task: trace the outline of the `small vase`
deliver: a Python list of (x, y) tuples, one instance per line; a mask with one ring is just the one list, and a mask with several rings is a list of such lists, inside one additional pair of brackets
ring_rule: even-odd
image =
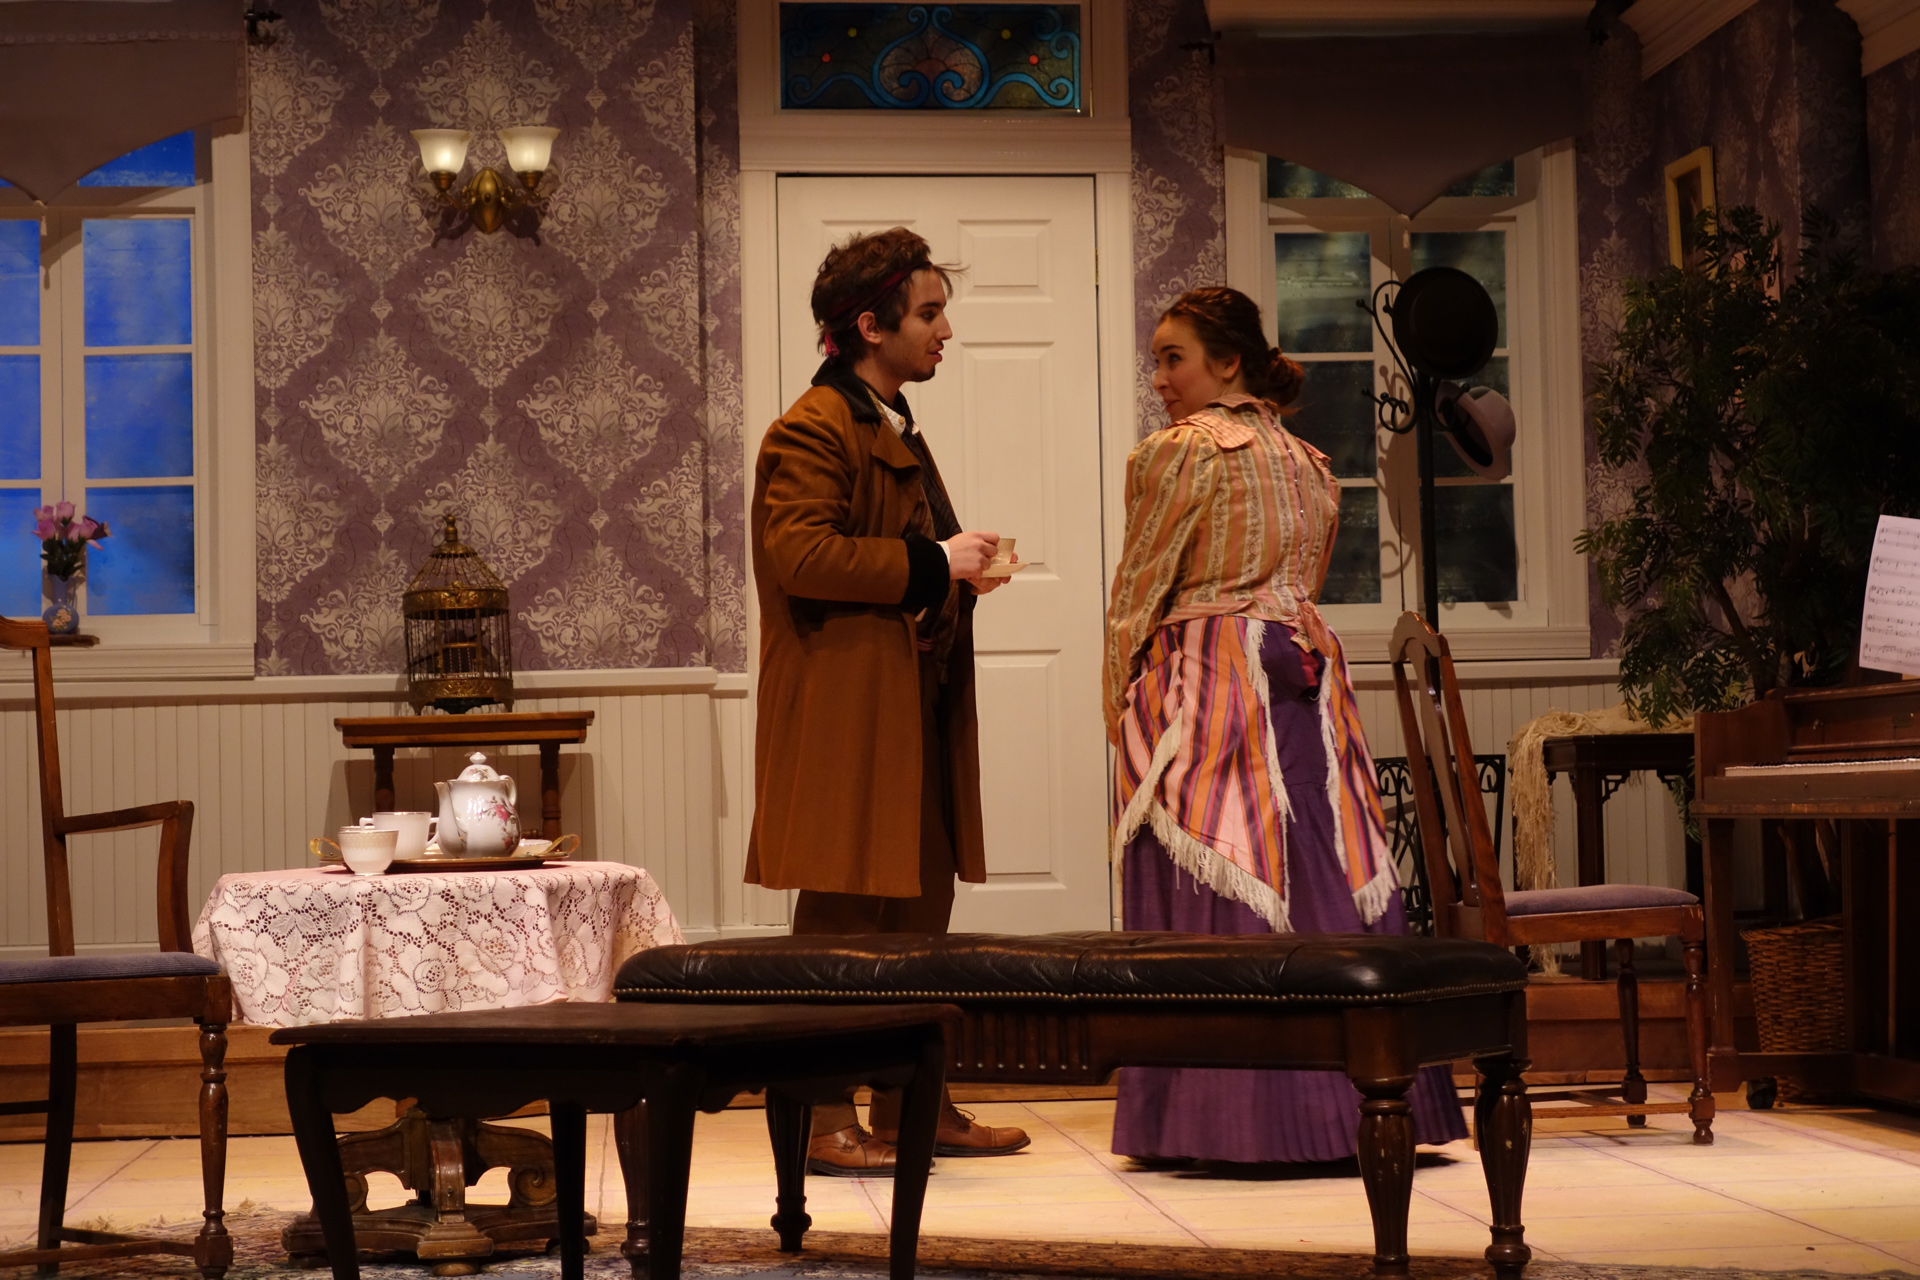
[(80, 621), (77, 602), (75, 598), (76, 580), (48, 575), (45, 580), (50, 603), (41, 616), (52, 635), (71, 635), (78, 633)]

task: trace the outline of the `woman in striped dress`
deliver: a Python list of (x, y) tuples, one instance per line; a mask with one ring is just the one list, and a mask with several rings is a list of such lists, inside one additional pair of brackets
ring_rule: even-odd
[[(1121, 860), (1124, 927), (1218, 934), (1408, 932), (1386, 839), (1374, 773), (1340, 642), (1315, 609), (1337, 529), (1339, 491), (1325, 456), (1287, 431), (1279, 419), (1302, 385), (1302, 369), (1266, 343), (1257, 306), (1237, 290), (1208, 287), (1184, 294), (1164, 314), (1154, 334), (1155, 384), (1173, 424), (1143, 439), (1128, 460), (1126, 540), (1108, 614), (1104, 683), (1108, 735), (1117, 749), (1115, 853)], [(1191, 1159), (1243, 1162), (1336, 1160), (1355, 1154), (1359, 1095), (1339, 1072), (1134, 1068), (1122, 1071), (1112, 1150), (1146, 1160)], [(1428, 1068), (1411, 1093), (1416, 1141), (1437, 1144), (1466, 1136), (1465, 1122), (1444, 1068)]]

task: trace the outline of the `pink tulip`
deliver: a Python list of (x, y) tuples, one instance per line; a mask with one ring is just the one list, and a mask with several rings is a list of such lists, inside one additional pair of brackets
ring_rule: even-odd
[(60, 530), (50, 519), (43, 517), (38, 520), (35, 530), (36, 536), (43, 541), (59, 537)]
[(53, 507), (49, 505), (36, 508), (34, 512), (36, 520), (44, 522), (52, 520), (54, 515)]
[(100, 527), (99, 523), (89, 517), (83, 516), (70, 527), (67, 537), (69, 541), (80, 542), (92, 540)]
[(63, 500), (55, 504), (54, 511), (55, 517), (62, 522), (67, 522), (73, 519), (75, 512), (75, 506), (69, 501)]

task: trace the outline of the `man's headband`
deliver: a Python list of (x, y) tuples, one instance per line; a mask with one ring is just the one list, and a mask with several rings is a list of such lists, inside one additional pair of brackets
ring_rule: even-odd
[(887, 277), (884, 282), (868, 295), (835, 313), (825, 322), (824, 351), (829, 358), (837, 357), (841, 354), (832, 334), (862, 314), (875, 308), (897, 287), (917, 272), (931, 267), (930, 259), (918, 259)]

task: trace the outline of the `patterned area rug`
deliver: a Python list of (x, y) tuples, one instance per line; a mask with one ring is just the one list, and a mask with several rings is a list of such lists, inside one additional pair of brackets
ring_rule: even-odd
[[(919, 1245), (919, 1271), (933, 1280), (1019, 1280), (1023, 1277), (1074, 1277), (1083, 1280), (1236, 1280), (1253, 1277), (1281, 1277), (1285, 1280), (1371, 1280), (1371, 1258), (1357, 1255), (1149, 1246), (960, 1239), (928, 1236)], [(692, 1229), (688, 1233), (683, 1274), (693, 1280), (886, 1280), (886, 1238), (881, 1235), (810, 1231), (804, 1256), (780, 1255), (768, 1230)], [(289, 1267), (279, 1243), (280, 1231), (295, 1215), (277, 1211), (253, 1211), (245, 1204), (228, 1216), (237, 1254), (227, 1280), (313, 1280), (327, 1273)], [(1814, 1271), (1770, 1272), (1684, 1267), (1608, 1266), (1543, 1262), (1528, 1267), (1527, 1280), (1830, 1280), (1832, 1273)], [(61, 1280), (117, 1280), (121, 1277), (195, 1277), (188, 1259), (156, 1256), (61, 1267)], [(1491, 1277), (1491, 1269), (1478, 1257), (1414, 1257), (1412, 1280), (1449, 1280)], [(495, 1280), (548, 1280), (559, 1275), (558, 1256), (524, 1255), (497, 1258), (481, 1273)], [(631, 1268), (619, 1254), (610, 1228), (593, 1240), (586, 1264), (587, 1280), (631, 1280)], [(417, 1261), (362, 1261), (361, 1274), (369, 1280), (425, 1280), (431, 1272)], [(198, 1224), (176, 1224), (153, 1233), (191, 1238)], [(0, 1280), (25, 1280), (35, 1274), (31, 1268), (0, 1268)], [(79, 1225), (108, 1230), (145, 1231), (145, 1227), (99, 1222)], [(4, 1242), (4, 1247), (24, 1247), (25, 1242)]]

